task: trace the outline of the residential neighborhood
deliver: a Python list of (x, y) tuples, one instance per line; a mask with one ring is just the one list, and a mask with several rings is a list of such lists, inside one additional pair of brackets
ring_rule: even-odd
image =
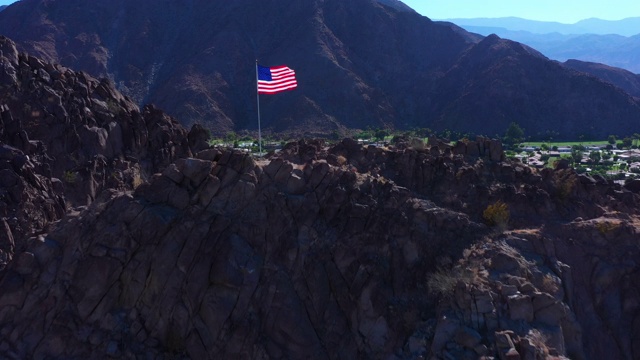
[(640, 176), (640, 149), (636, 148), (622, 149), (615, 149), (610, 145), (584, 145), (562, 146), (541, 146), (527, 145), (517, 148), (513, 151), (507, 151), (508, 155), (530, 165), (538, 168), (553, 167), (553, 164), (560, 159), (565, 159), (579, 172), (593, 173), (608, 176), (620, 181), (630, 178), (634, 178)]

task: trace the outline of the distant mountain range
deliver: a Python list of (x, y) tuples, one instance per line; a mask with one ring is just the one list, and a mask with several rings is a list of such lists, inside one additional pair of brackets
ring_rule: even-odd
[(8, 5), (0, 5), (0, 11), (4, 10), (7, 6)]
[(557, 22), (548, 22), (531, 20), (515, 17), (506, 17), (502, 18), (479, 18), (465, 19), (461, 18), (449, 19), (443, 20), (452, 22), (464, 28), (472, 27), (477, 28), (500, 28), (515, 31), (524, 31), (536, 34), (546, 34), (555, 33), (571, 35), (572, 34), (597, 34), (601, 35), (614, 34), (625, 36), (631, 36), (640, 34), (640, 17), (633, 17), (620, 20), (612, 21), (593, 18), (580, 21), (574, 24), (565, 24)]
[(485, 36), (493, 34), (529, 45), (552, 59), (565, 62), (570, 59), (576, 59), (589, 62), (597, 62), (625, 69), (635, 73), (640, 73), (640, 18), (630, 18), (618, 21), (608, 21), (596, 19), (585, 20), (571, 25), (565, 24), (533, 21), (516, 18), (498, 18), (496, 19), (456, 19), (450, 20), (471, 32), (477, 33)]
[(168, 0), (99, 0), (88, 2), (65, 0), (22, 0), (0, 13), (0, 33), (14, 39), (21, 49), (45, 59), (112, 80), (118, 88), (139, 104), (154, 103), (186, 125), (201, 123), (215, 133), (257, 129), (257, 112), (255, 90), (255, 58), (265, 65), (285, 64), (296, 70), (299, 86), (294, 92), (260, 97), (263, 130), (308, 135), (340, 133), (347, 129), (383, 128), (408, 129), (416, 127), (494, 135), (504, 133), (510, 122), (518, 122), (531, 137), (553, 132), (559, 134), (556, 138), (596, 137), (637, 132), (637, 122), (640, 117), (640, 102), (618, 87), (550, 60), (531, 48), (496, 36), (481, 37), (450, 23), (434, 22), (394, 1), (354, 0), (300, 0), (289, 4), (276, 0), (238, 0), (231, 2), (187, 0), (179, 4)]

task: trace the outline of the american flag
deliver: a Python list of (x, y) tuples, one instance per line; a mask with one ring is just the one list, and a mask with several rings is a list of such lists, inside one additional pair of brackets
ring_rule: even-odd
[(265, 67), (263, 66), (257, 65), (258, 73), (258, 94), (273, 94), (293, 89), (297, 87), (297, 83), (295, 75), (295, 71), (286, 66)]

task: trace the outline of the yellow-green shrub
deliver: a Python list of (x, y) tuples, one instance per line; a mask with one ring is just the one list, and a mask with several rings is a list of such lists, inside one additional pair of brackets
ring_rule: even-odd
[(493, 204), (489, 205), (483, 212), (483, 218), (489, 225), (494, 226), (505, 226), (508, 224), (510, 216), (510, 212), (507, 204), (499, 200)]

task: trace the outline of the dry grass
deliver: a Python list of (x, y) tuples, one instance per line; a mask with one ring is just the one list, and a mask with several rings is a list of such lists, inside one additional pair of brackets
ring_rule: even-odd
[(559, 289), (559, 285), (556, 280), (555, 277), (549, 274), (545, 274), (542, 279), (541, 288), (541, 290), (550, 294), (555, 294)]
[(546, 342), (548, 341), (548, 337), (540, 332), (540, 331), (536, 329), (531, 329), (526, 336), (530, 341), (532, 345), (536, 347), (536, 358), (547, 358), (549, 355), (549, 351)]
[(428, 290), (431, 295), (444, 299), (450, 299), (453, 295), (457, 284), (460, 282), (467, 284), (475, 283), (478, 277), (477, 269), (455, 267), (452, 269), (441, 269), (431, 274), (427, 282)]
[(599, 232), (603, 235), (605, 235), (613, 231), (614, 231), (620, 227), (620, 222), (606, 221), (601, 221), (603, 222), (599, 222), (595, 225)]

